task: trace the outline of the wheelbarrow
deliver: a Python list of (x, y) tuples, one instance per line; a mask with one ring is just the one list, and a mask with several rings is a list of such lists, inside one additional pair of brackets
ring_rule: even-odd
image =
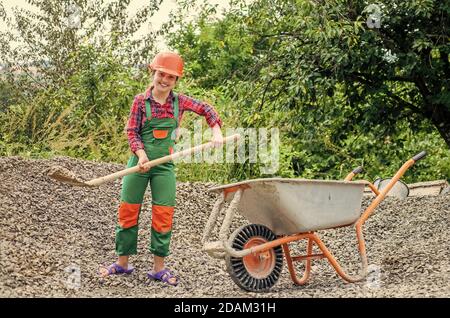
[[(292, 281), (298, 285), (305, 285), (310, 277), (311, 261), (326, 258), (341, 278), (347, 282), (357, 282), (363, 280), (368, 272), (368, 264), (362, 227), (371, 214), (406, 171), (416, 162), (425, 156), (427, 152), (421, 152), (403, 164), (387, 185), (380, 191), (370, 182), (365, 180), (351, 181), (354, 176), (363, 171), (362, 167), (355, 168), (343, 181), (331, 180), (316, 180), (273, 178), (249, 180), (212, 188), (208, 191), (220, 193), (205, 227), (202, 239), (203, 249), (212, 257), (225, 259), (227, 270), (233, 281), (244, 290), (255, 292), (268, 290), (278, 281), (283, 267), (283, 261), (285, 257)], [(359, 273), (352, 275), (346, 273), (336, 259), (315, 232), (323, 230), (347, 226), (355, 225), (356, 234), (361, 262)], [(237, 210), (251, 222), (235, 230), (228, 238), (230, 225)], [(299, 240), (306, 240), (306, 255), (292, 256), (288, 244)], [(367, 185), (376, 196), (362, 214), (361, 207), (364, 190)], [(222, 211), (224, 215), (217, 241), (208, 241), (213, 229)], [(305, 268), (302, 278), (298, 277), (293, 262), (305, 261)], [(314, 244), (319, 248), (320, 253), (313, 254)], [(225, 202), (230, 203), (224, 213)]]

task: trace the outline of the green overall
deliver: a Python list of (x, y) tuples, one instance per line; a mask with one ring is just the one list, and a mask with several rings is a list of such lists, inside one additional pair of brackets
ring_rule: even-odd
[[(116, 254), (120, 256), (125, 255), (132, 255), (137, 253), (138, 220), (146, 188), (150, 182), (152, 197), (152, 224), (149, 248), (154, 255), (164, 257), (169, 254), (169, 247), (172, 231), (172, 223), (175, 204), (176, 180), (173, 161), (171, 161), (151, 168), (147, 173), (135, 173), (124, 177), (121, 194), (121, 201), (118, 213), (118, 224), (116, 228)], [(171, 154), (175, 143), (175, 131), (178, 125), (178, 97), (174, 92), (173, 112), (175, 118), (152, 118), (150, 102), (146, 99), (146, 114), (147, 118), (140, 134), (144, 144), (145, 151), (150, 161)], [(127, 167), (132, 167), (138, 165), (138, 157), (134, 155), (129, 159)]]

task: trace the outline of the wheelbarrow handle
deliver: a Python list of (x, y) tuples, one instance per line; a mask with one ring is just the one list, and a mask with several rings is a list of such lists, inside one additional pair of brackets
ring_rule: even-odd
[(360, 217), (356, 223), (357, 228), (362, 226), (367, 219), (373, 212), (378, 205), (385, 197), (394, 185), (397, 183), (407, 170), (415, 164), (415, 162), (425, 157), (427, 153), (423, 151), (418, 154), (404, 163), (396, 173), (390, 180), (388, 184), (378, 193), (374, 191), (377, 195), (376, 197), (370, 204), (365, 211)]
[(364, 171), (364, 168), (361, 166), (359, 166), (353, 170), (352, 173), (355, 174), (355, 175), (360, 173)]
[(419, 153), (412, 158), (412, 161), (413, 159), (415, 163), (416, 162), (420, 160), (426, 156), (427, 154), (427, 152), (425, 151), (423, 151)]
[(351, 181), (352, 179), (355, 175), (360, 173), (364, 171), (363, 167), (361, 166), (359, 166), (356, 168), (351, 172), (343, 179), (346, 181)]

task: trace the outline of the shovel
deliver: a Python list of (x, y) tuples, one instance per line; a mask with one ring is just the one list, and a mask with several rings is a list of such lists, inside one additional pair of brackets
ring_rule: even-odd
[[(139, 171), (139, 167), (137, 164), (136, 166), (119, 171), (106, 176), (93, 179), (88, 181), (84, 181), (77, 176), (71, 171), (60, 166), (52, 166), (47, 173), (50, 178), (75, 186), (90, 187), (95, 187), (107, 182), (115, 180), (119, 178)], [(204, 144), (194, 147), (159, 158), (148, 162), (143, 165), (146, 168), (150, 168), (169, 161), (214, 147), (212, 141)], [(224, 144), (233, 141), (238, 141), (240, 137), (239, 133), (222, 139)]]

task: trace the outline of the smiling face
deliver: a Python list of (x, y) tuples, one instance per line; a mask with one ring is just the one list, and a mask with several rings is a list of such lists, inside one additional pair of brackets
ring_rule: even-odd
[(156, 90), (158, 94), (168, 94), (175, 86), (177, 81), (177, 77), (174, 75), (170, 74), (157, 70), (155, 72), (154, 70), (153, 80), (153, 84), (154, 90)]

